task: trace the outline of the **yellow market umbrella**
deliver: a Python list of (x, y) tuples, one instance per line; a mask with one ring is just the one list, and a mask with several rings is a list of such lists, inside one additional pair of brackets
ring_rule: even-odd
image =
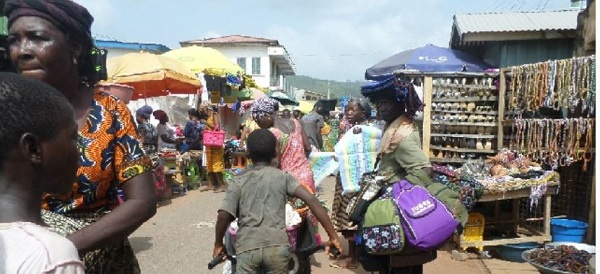
[(226, 73), (237, 74), (239, 72), (244, 73), (244, 70), (239, 66), (233, 62), (220, 52), (212, 48), (206, 47), (190, 46), (172, 50), (161, 55), (179, 60), (195, 73), (199, 73), (202, 72), (208, 75), (222, 77), (224, 77)]
[(116, 57), (107, 60), (107, 80), (103, 82), (111, 83), (126, 84), (134, 87), (135, 91), (132, 100), (154, 97), (163, 96), (170, 94), (195, 94), (201, 85), (200, 81), (195, 74), (190, 71), (185, 65), (178, 61), (164, 56), (147, 53), (131, 53)]
[(304, 114), (311, 112), (314, 106), (314, 102), (303, 101), (299, 101), (299, 106), (296, 108), (299, 109), (302, 113), (306, 113)]

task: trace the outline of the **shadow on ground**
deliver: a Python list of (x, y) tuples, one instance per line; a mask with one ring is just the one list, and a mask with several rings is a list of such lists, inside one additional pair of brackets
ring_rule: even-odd
[(130, 236), (129, 241), (135, 253), (136, 254), (142, 251), (148, 250), (148, 249), (152, 248), (153, 244), (151, 243), (152, 237), (131, 237)]

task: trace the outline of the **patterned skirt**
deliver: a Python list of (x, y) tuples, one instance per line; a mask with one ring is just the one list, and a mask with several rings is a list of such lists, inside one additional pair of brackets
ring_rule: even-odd
[(339, 232), (346, 232), (355, 231), (359, 228), (349, 220), (349, 217), (346, 211), (349, 201), (353, 198), (355, 194), (345, 195), (341, 192), (343, 191), (341, 181), (339, 175), (336, 178), (334, 197), (332, 208), (332, 212), (331, 219), (335, 229)]
[[(85, 265), (86, 269), (86, 273), (110, 274), (114, 273), (121, 274), (140, 273), (139, 265), (129, 241), (126, 239), (122, 241), (103, 248), (88, 252), (81, 258)], [(42, 217), (45, 223), (49, 225), (54, 230), (61, 235), (66, 237), (71, 234), (91, 224), (107, 213), (106, 211), (86, 214), (80, 214), (68, 216), (51, 212), (52, 211), (42, 210)]]
[(205, 147), (206, 159), (205, 160), (206, 168), (208, 173), (216, 173), (223, 172), (225, 168), (224, 161), (224, 149), (222, 148), (217, 148)]

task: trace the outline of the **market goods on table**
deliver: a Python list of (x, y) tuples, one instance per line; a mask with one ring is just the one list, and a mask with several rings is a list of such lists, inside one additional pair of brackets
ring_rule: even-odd
[(588, 273), (589, 261), (592, 256), (592, 254), (585, 250), (579, 249), (572, 245), (564, 244), (565, 245), (551, 246), (547, 246), (543, 248), (536, 248), (523, 252), (523, 259), (530, 263), (544, 273)]

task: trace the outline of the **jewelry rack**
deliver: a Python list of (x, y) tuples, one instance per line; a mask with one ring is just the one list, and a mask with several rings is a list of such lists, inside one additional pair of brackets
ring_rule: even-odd
[[(507, 109), (506, 115), (500, 115), (499, 119), (503, 126), (499, 127), (498, 138), (498, 147), (506, 147), (538, 160), (547, 164), (555, 169), (560, 166), (568, 166), (575, 162), (583, 160), (583, 171), (587, 170), (594, 153), (594, 138), (593, 134), (595, 127), (595, 99), (596, 95), (595, 82), (595, 56), (587, 56), (529, 64), (502, 69), (500, 75), (499, 105), (505, 104)], [(523, 119), (527, 116), (539, 117), (542, 112), (555, 115), (551, 118), (570, 117), (560, 119), (538, 118)]]
[(498, 117), (500, 113), (498, 91), (496, 84), (497, 74), (462, 74), (455, 74), (426, 76), (424, 80), (424, 99), (425, 103), (423, 129), (423, 150), (428, 155), (431, 162), (458, 164), (464, 163), (470, 158), (484, 158), (497, 152), (497, 133), (499, 126)]

